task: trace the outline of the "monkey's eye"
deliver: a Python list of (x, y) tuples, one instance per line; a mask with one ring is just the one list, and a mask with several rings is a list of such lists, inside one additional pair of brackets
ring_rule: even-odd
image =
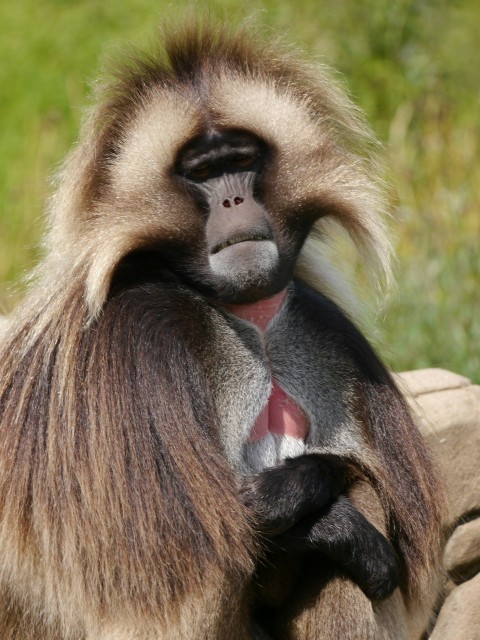
[(208, 178), (212, 171), (212, 167), (208, 164), (202, 164), (192, 169), (188, 172), (187, 176), (195, 180), (203, 180)]
[(233, 161), (235, 165), (242, 168), (246, 168), (252, 166), (256, 159), (257, 158), (253, 155), (244, 155), (246, 156), (240, 156), (236, 157)]

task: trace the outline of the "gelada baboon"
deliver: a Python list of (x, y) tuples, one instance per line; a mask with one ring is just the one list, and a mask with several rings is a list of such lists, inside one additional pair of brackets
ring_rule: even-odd
[(355, 107), (324, 71), (301, 62), (295, 54), (240, 31), (197, 24), (164, 36), (164, 46), (155, 55), (128, 62), (103, 89), (66, 166), (51, 206), (46, 254), (23, 304), (13, 315), (2, 338), (0, 361), (0, 635), (3, 640), (103, 640), (400, 639), (423, 621), (433, 593), (439, 545), (439, 512), (434, 474), (424, 445), (395, 384), (363, 336), (338, 305), (339, 292), (321, 250), (334, 222), (346, 229), (363, 254), (388, 270), (389, 246), (381, 219), (381, 197), (372, 136)]

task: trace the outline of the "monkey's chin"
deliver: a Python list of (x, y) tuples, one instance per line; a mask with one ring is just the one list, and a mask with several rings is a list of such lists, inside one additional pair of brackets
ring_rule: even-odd
[(259, 299), (271, 295), (272, 288), (276, 288), (276, 283), (279, 271), (280, 258), (277, 245), (271, 240), (240, 242), (225, 248), (217, 253), (209, 255), (209, 266), (219, 294), (227, 301), (239, 301)]

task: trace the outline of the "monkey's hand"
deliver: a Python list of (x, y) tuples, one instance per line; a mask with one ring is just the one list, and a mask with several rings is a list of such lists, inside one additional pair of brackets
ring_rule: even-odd
[(287, 552), (294, 553), (309, 551), (317, 551), (323, 554), (342, 567), (371, 600), (381, 600), (389, 596), (399, 584), (399, 572), (394, 550), (386, 538), (357, 510), (346, 496), (342, 495), (319, 513), (310, 514), (285, 533), (276, 539), (276, 543)]
[(254, 513), (262, 533), (271, 538), (275, 547), (290, 553), (319, 552), (344, 569), (371, 600), (380, 600), (389, 596), (399, 584), (399, 573), (395, 553), (387, 539), (359, 512), (342, 492), (346, 489), (347, 479), (355, 475), (355, 471), (346, 460), (333, 455), (312, 453), (286, 460), (281, 464), (264, 470), (245, 479), (241, 489), (242, 500)]
[(241, 493), (244, 503), (254, 512), (263, 535), (273, 536), (287, 531), (306, 515), (322, 508), (339, 495), (344, 488), (349, 466), (345, 460), (334, 455), (312, 453), (289, 459), (276, 466), (268, 468), (245, 479), (241, 488)]

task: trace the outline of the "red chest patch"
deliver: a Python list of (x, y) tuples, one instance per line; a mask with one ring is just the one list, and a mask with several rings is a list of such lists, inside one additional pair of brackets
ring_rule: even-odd
[[(309, 429), (308, 419), (303, 411), (293, 399), (287, 395), (285, 391), (279, 387), (275, 379), (272, 379), (272, 390), (267, 404), (257, 418), (249, 437), (250, 442), (263, 439), (270, 433), (282, 436), (289, 436), (304, 441), (308, 435)], [(287, 293), (283, 291), (271, 298), (256, 303), (245, 305), (224, 305), (228, 310), (236, 316), (253, 324), (263, 333), (275, 316), (279, 313)]]

